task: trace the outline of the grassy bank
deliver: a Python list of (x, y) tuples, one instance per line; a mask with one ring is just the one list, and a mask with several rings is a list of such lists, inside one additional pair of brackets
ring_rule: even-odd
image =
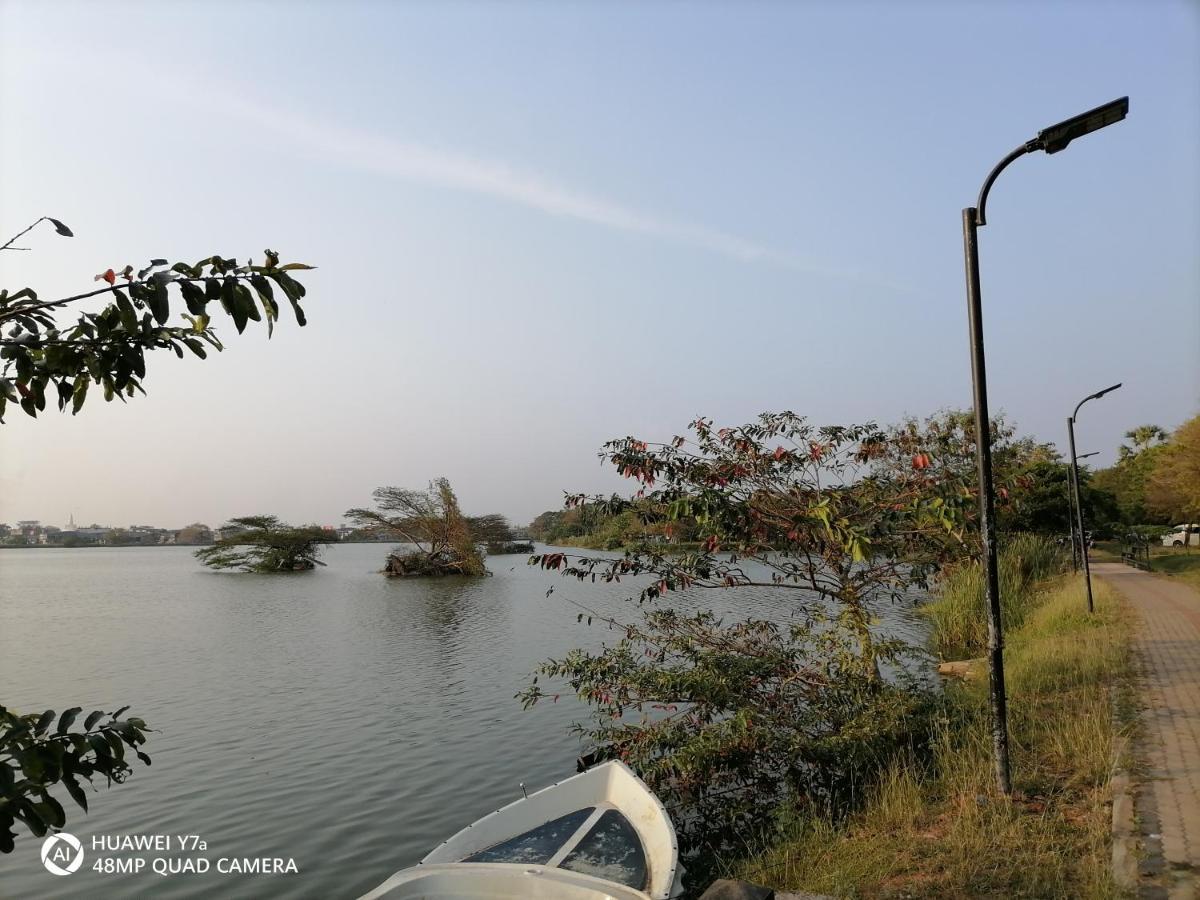
[(1188, 584), (1200, 591), (1200, 549), (1164, 548), (1157, 548), (1152, 553), (1151, 562), (1152, 570), (1155, 574), (1164, 575)]
[[(1020, 592), (1005, 599), (1009, 616), (1006, 657), (1015, 796), (1011, 802), (998, 799), (993, 784), (985, 675), (947, 684), (943, 714), (928, 752), (894, 761), (860, 810), (841, 823), (809, 820), (793, 824), (777, 844), (732, 867), (738, 877), (763, 884), (848, 897), (980, 897), (1099, 898), (1119, 896), (1109, 876), (1109, 775), (1122, 746), (1112, 731), (1113, 696), (1123, 696), (1129, 677), (1128, 629), (1113, 592), (1102, 582), (1096, 583), (1096, 615), (1088, 617), (1081, 579), (1059, 576), (1037, 582), (1055, 562), (1031, 544), (1009, 548), (1004, 580)], [(968, 569), (951, 579), (942, 598), (930, 607), (937, 642), (948, 649), (980, 651), (979, 627), (966, 608), (978, 595), (978, 573), (973, 586)]]

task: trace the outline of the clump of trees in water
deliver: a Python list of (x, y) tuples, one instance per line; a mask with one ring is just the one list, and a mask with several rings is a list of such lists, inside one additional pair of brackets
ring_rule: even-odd
[(329, 537), (325, 531), (317, 526), (295, 527), (282, 522), (272, 514), (233, 518), (219, 530), (224, 534), (214, 544), (196, 551), (194, 555), (204, 564), (215, 569), (240, 569), (245, 572), (271, 573), (307, 571), (324, 564), (318, 558)]
[(394, 551), (387, 556), (384, 573), (391, 576), (440, 576), (451, 575), (488, 576), (481, 545), (506, 545), (513, 540), (512, 529), (504, 516), (498, 514), (470, 517), (464, 515), (449, 481), (443, 477), (432, 481), (424, 491), (389, 486), (377, 488), (373, 493), (375, 508), (353, 508), (344, 515), (362, 529), (411, 545), (412, 549)]

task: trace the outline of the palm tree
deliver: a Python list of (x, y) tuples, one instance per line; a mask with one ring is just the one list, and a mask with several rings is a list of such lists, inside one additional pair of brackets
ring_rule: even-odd
[(1158, 442), (1164, 442), (1168, 437), (1167, 432), (1158, 425), (1146, 424), (1127, 431), (1124, 436), (1133, 442), (1133, 447), (1123, 444), (1119, 449), (1119, 456), (1122, 461), (1134, 456)]

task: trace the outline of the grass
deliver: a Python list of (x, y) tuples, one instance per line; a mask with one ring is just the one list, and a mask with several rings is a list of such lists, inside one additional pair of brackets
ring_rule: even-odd
[(1152, 550), (1151, 562), (1152, 572), (1184, 582), (1200, 591), (1200, 551), (1193, 547), (1189, 549), (1160, 547)]
[[(950, 898), (973, 897), (1100, 898), (1121, 896), (1110, 878), (1110, 820), (1108, 782), (1115, 760), (1124, 754), (1123, 741), (1113, 733), (1114, 699), (1129, 697), (1128, 626), (1114, 594), (1103, 582), (1096, 582), (1096, 614), (1088, 617), (1081, 578), (1057, 577), (1008, 600), (1021, 622), (1008, 632), (1006, 655), (1014, 794), (1011, 800), (1000, 799), (993, 785), (986, 679), (947, 684), (943, 716), (928, 754), (895, 760), (860, 810), (841, 823), (809, 819), (792, 824), (781, 840), (730, 867), (734, 876), (775, 887), (857, 898)], [(959, 604), (958, 584), (936, 604)], [(965, 619), (961, 612), (942, 611), (946, 623)]]
[[(962, 659), (981, 655), (986, 648), (987, 626), (983, 578), (978, 563), (962, 566), (945, 577), (939, 587), (939, 600), (924, 608), (931, 621), (931, 642), (934, 650), (944, 659)], [(1003, 621), (1007, 630), (1019, 628), (1038, 598), (1033, 586), (1061, 569), (1063, 562), (1062, 550), (1049, 540), (1031, 535), (1015, 535), (1000, 548), (998, 573)]]

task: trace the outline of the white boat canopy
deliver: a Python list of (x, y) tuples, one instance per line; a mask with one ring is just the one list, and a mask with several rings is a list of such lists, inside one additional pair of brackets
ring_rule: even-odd
[(361, 899), (386, 898), (390, 900), (473, 900), (477, 898), (548, 900), (666, 900), (679, 894), (681, 874), (674, 826), (661, 802), (623, 762), (610, 761), (522, 798), (473, 823), (438, 846), (416, 866), (399, 872)]

